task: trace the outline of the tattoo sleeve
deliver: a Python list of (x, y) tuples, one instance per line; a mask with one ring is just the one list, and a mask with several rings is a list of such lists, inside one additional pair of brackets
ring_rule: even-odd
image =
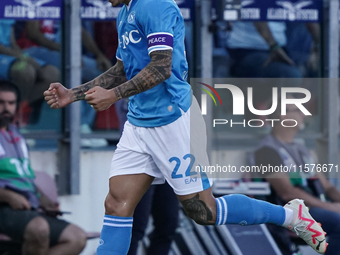
[(154, 87), (159, 84), (163, 82), (171, 76), (172, 58), (172, 50), (166, 50), (162, 51), (157, 51), (150, 53), (151, 62), (134, 77), (130, 80), (118, 86), (113, 89), (118, 100), (122, 98), (126, 98), (145, 91)]
[(77, 87), (72, 89), (74, 93), (74, 101), (83, 100), (85, 99), (85, 93), (89, 90), (94, 87), (99, 86), (106, 89), (111, 89), (122, 84), (123, 83), (127, 81), (126, 75), (125, 75), (123, 62), (117, 59), (117, 63), (112, 67), (104, 73), (99, 76), (93, 80)]
[(193, 219), (196, 223), (204, 225), (210, 225), (215, 224), (212, 222), (213, 218), (212, 213), (210, 209), (207, 206), (204, 201), (199, 198), (199, 194), (197, 194), (197, 195), (190, 199), (189, 199), (182, 201), (182, 204), (185, 211), (188, 216)]

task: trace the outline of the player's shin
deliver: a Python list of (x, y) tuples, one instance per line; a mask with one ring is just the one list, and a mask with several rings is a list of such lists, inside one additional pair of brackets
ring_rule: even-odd
[(122, 255), (127, 254), (130, 245), (133, 219), (132, 217), (120, 217), (108, 215), (105, 215), (104, 221), (98, 248), (97, 249), (97, 255)]
[(216, 225), (233, 224), (249, 225), (267, 223), (272, 223), (278, 225), (283, 225), (290, 213), (285, 210), (282, 206), (274, 205), (270, 203), (263, 201), (250, 198), (244, 195), (235, 194), (233, 195), (227, 195), (222, 197), (216, 198), (217, 210), (217, 216)]

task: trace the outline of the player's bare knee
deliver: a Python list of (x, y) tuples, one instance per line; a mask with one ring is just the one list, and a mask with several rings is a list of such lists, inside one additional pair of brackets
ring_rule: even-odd
[(113, 197), (109, 195), (108, 195), (105, 200), (105, 214), (109, 215), (122, 216), (124, 210), (123, 207), (124, 207), (122, 202), (119, 201)]
[(29, 243), (33, 243), (40, 246), (44, 246), (48, 244), (49, 242), (49, 235), (50, 231), (49, 226), (47, 222), (44, 218), (40, 217), (36, 217), (30, 221), (27, 226), (25, 230), (24, 237), (24, 241)]
[(122, 200), (123, 199), (118, 199), (109, 194), (106, 198), (105, 203), (105, 214), (109, 215), (113, 215), (123, 217), (130, 217), (134, 214), (133, 213), (134, 208), (130, 208), (128, 201)]
[(186, 213), (188, 217), (189, 217), (194, 220), (197, 224), (204, 225), (213, 225), (215, 222), (216, 217), (215, 212), (215, 210), (213, 210), (212, 206), (207, 205), (205, 201), (199, 199), (199, 195), (197, 193), (197, 195), (190, 199), (185, 200), (181, 202)]

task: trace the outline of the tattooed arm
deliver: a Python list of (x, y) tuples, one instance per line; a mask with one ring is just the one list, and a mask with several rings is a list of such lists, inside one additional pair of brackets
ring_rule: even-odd
[(130, 97), (131, 96), (142, 92), (152, 88), (159, 84), (163, 82), (171, 76), (172, 56), (172, 50), (166, 50), (164, 51), (155, 51), (150, 54), (151, 62), (140, 72), (133, 78), (129, 81), (117, 87), (113, 88), (113, 90), (118, 100), (122, 98)]
[[(151, 62), (144, 68), (134, 77), (130, 80), (118, 86), (114, 86), (112, 89), (106, 90), (96, 87), (91, 89), (85, 93), (87, 102), (91, 105), (97, 110), (102, 110), (106, 109), (111, 105), (117, 101), (123, 98), (129, 97), (140, 93), (152, 88), (159, 84), (163, 82), (171, 76), (172, 58), (172, 50), (167, 50), (163, 51), (157, 51), (150, 53)], [(104, 88), (101, 84), (100, 86)]]
[(64, 107), (72, 103), (72, 102), (85, 99), (86, 94), (90, 90), (94, 88), (102, 88), (107, 93), (108, 89), (111, 89), (127, 81), (127, 79), (124, 70), (123, 62), (118, 59), (116, 64), (104, 73), (99, 76), (93, 80), (75, 88), (69, 89), (65, 88), (62, 84), (58, 83), (52, 83), (47, 91), (44, 92), (45, 99), (50, 106), (50, 107), (55, 109)]
[(172, 58), (172, 50), (151, 52), (150, 56), (151, 60), (149, 64), (144, 68), (134, 77), (131, 80), (127, 81), (124, 70), (123, 62), (118, 60), (115, 66), (93, 80), (89, 82), (72, 89), (67, 89), (58, 83), (51, 84), (49, 90), (44, 92), (45, 99), (51, 108), (59, 108), (64, 107), (73, 102), (84, 99), (98, 111), (105, 110), (118, 100), (137, 94), (152, 88), (163, 82), (171, 76)]
[(126, 75), (125, 75), (123, 62), (117, 59), (117, 63), (112, 67), (108, 70), (96, 78), (91, 81), (72, 89), (73, 93), (74, 91), (74, 96), (73, 101), (76, 101), (85, 99), (85, 93), (92, 88), (96, 86), (99, 86), (105, 89), (111, 89), (122, 84), (123, 83), (127, 81)]

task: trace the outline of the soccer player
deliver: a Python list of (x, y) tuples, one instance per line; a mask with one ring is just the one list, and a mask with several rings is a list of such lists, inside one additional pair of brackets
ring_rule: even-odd
[(185, 80), (187, 72), (184, 44), (184, 23), (179, 9), (173, 0), (108, 0), (114, 6), (124, 3), (117, 20), (119, 47), (117, 51), (117, 63), (105, 73), (89, 82), (72, 89), (67, 89), (59, 83), (51, 84), (49, 90), (44, 93), (45, 99), (52, 108), (64, 107), (75, 101), (84, 99), (98, 111), (106, 109), (119, 100), (126, 97), (130, 98), (128, 120), (125, 124), (123, 134), (118, 144), (112, 160), (109, 185), (110, 189), (105, 202), (105, 214), (101, 238), (97, 252), (98, 255), (119, 255), (126, 254), (129, 247), (134, 209), (145, 192), (151, 184), (166, 180), (176, 193), (188, 216), (200, 224), (208, 225), (237, 224), (249, 225), (269, 222), (292, 229), (319, 253), (324, 253), (327, 246), (324, 232), (310, 215), (302, 200), (293, 200), (283, 207), (249, 198), (243, 195), (229, 195), (214, 199), (211, 190), (212, 181), (203, 173), (193, 171), (197, 167), (209, 165), (206, 149), (205, 125), (196, 100), (192, 95), (190, 86)]

